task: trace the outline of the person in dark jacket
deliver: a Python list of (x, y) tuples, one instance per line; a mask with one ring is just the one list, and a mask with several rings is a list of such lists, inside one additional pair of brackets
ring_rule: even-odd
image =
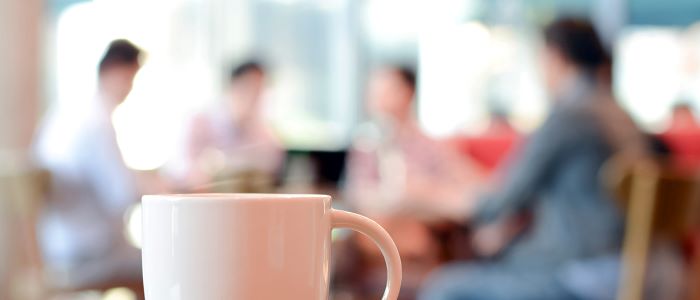
[(543, 63), (547, 89), (553, 102), (551, 112), (543, 124), (529, 138), (511, 162), (497, 191), (483, 198), (472, 220), (478, 226), (507, 218), (525, 210), (533, 211), (533, 224), (502, 255), (487, 263), (461, 263), (447, 266), (435, 272), (426, 283), (419, 298), (425, 300), (516, 299), (577, 299), (561, 276), (569, 266), (619, 252), (622, 233), (622, 215), (600, 181), (599, 171), (606, 160), (617, 152), (627, 152), (632, 157), (645, 153), (646, 142), (629, 117), (614, 101), (608, 84), (601, 73), (609, 61), (609, 57), (591, 24), (584, 20), (567, 18), (555, 21), (543, 30), (546, 44)]

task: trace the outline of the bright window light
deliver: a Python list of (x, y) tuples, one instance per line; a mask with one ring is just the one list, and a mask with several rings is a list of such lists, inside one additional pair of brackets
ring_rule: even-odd
[(435, 1), (411, 0), (373, 0), (366, 3), (364, 17), (367, 31), (372, 42), (381, 46), (391, 46), (398, 43), (413, 42), (425, 28), (449, 24), (463, 20), (466, 16), (476, 10), (477, 1), (465, 0)]
[(682, 84), (682, 51), (678, 31), (673, 29), (652, 28), (627, 31), (619, 41), (616, 48), (616, 62), (615, 67), (616, 89), (621, 101), (634, 117), (643, 124), (650, 125), (659, 125), (668, 114), (670, 108), (675, 101), (679, 100)]
[(421, 72), (421, 78), (419, 90), (418, 112), (421, 123), (428, 133), (438, 136), (450, 135), (466, 122), (472, 123), (477, 122), (484, 114), (485, 108), (482, 100), (483, 86), (481, 80), (490, 65), (492, 44), (491, 33), (483, 24), (476, 22), (471, 22), (443, 27), (437, 27), (421, 36), (419, 47), (419, 68)]
[(126, 222), (125, 223), (126, 225), (125, 232), (127, 240), (130, 244), (136, 248), (141, 249), (142, 245), (142, 208), (140, 203), (134, 205), (129, 209), (125, 215)]

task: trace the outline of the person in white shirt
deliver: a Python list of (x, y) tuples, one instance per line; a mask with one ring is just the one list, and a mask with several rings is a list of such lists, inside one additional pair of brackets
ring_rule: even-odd
[[(125, 164), (118, 146), (111, 118), (113, 110), (126, 99), (132, 88), (134, 78), (140, 68), (141, 50), (127, 40), (114, 40), (110, 45), (99, 63), (97, 92), (88, 107), (71, 107), (72, 113), (68, 116), (57, 115), (43, 126), (38, 134), (35, 146), (37, 163), (52, 174), (52, 183), (47, 206), (42, 217), (39, 232), (40, 243), (45, 261), (55, 270), (78, 273), (97, 262), (104, 262), (115, 257), (120, 257), (131, 251), (135, 258), (130, 261), (138, 267), (138, 251), (127, 243), (124, 233), (124, 216), (128, 208), (139, 200), (134, 175)], [(87, 271), (76, 276), (90, 276)]]

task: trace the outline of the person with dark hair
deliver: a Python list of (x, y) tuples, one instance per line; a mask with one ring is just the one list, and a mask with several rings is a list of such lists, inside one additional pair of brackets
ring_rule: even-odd
[(117, 66), (136, 66), (140, 65), (141, 54), (141, 50), (128, 40), (122, 39), (111, 41), (106, 52), (101, 59), (98, 67), (99, 73), (107, 71), (111, 68)]
[(669, 126), (659, 137), (661, 142), (668, 146), (672, 162), (677, 168), (687, 172), (697, 172), (700, 168), (700, 123), (691, 105), (687, 102), (678, 102), (672, 109), (669, 119)]
[(462, 154), (471, 158), (482, 167), (490, 174), (498, 170), (512, 151), (516, 148), (521, 138), (521, 134), (513, 125), (510, 120), (507, 112), (503, 108), (494, 106), (489, 109), (490, 118), (486, 128), (482, 131), (476, 134), (464, 135), (459, 135), (451, 138), (451, 142)]
[[(462, 206), (463, 189), (466, 182), (472, 182), (475, 175), (467, 161), (449, 147), (431, 138), (422, 132), (415, 117), (414, 110), (414, 100), (416, 88), (416, 75), (412, 69), (400, 66), (389, 66), (377, 70), (371, 77), (367, 99), (367, 107), (372, 121), (362, 126), (357, 136), (349, 158), (347, 189), (350, 200), (359, 209), (366, 213), (388, 214), (395, 209), (407, 209), (413, 205), (417, 207), (425, 205), (435, 209), (434, 213), (442, 216), (449, 215), (453, 217), (462, 213), (466, 206)], [(419, 210), (428, 214), (428, 210)]]
[(234, 80), (242, 77), (252, 72), (252, 73), (265, 74), (264, 67), (260, 62), (254, 60), (249, 60), (238, 65), (231, 69), (230, 76), (230, 80)]
[(124, 101), (132, 89), (134, 78), (141, 66), (141, 50), (129, 41), (121, 39), (111, 42), (107, 50), (100, 61), (98, 69), (98, 90), (99, 96), (104, 98), (103, 100), (107, 101), (109, 105), (113, 107)]
[(414, 70), (412, 68), (404, 66), (397, 66), (396, 68), (395, 66), (395, 71), (401, 78), (405, 84), (415, 92), (416, 88), (416, 74)]
[(39, 235), (45, 261), (50, 268), (78, 281), (117, 276), (129, 276), (138, 280), (140, 276), (140, 263), (138, 250), (129, 244), (124, 235), (125, 215), (129, 207), (138, 202), (140, 195), (134, 174), (126, 165), (119, 149), (111, 116), (115, 108), (124, 101), (132, 89), (134, 78), (141, 66), (141, 50), (127, 40), (116, 40), (110, 43), (99, 64), (95, 96), (87, 107), (70, 107), (70, 113), (65, 116), (55, 116), (55, 122), (49, 122), (39, 133), (36, 146), (38, 164), (50, 171), (52, 178), (48, 204), (42, 219)]
[(174, 166), (176, 180), (183, 189), (205, 190), (215, 181), (231, 180), (230, 176), (238, 176), (243, 173), (260, 175), (266, 178), (272, 178), (278, 175), (283, 161), (284, 153), (280, 142), (263, 117), (263, 95), (266, 79), (266, 71), (262, 63), (251, 59), (232, 68), (228, 75), (228, 81), (222, 105), (210, 111), (198, 114), (194, 117), (186, 134), (180, 166)]
[[(614, 299), (617, 274), (613, 257), (618, 254), (621, 242), (622, 215), (602, 183), (599, 174), (604, 162), (615, 154), (624, 154), (629, 160), (648, 156), (647, 141), (629, 117), (616, 103), (609, 90), (609, 84), (601, 82), (600, 69), (610, 60), (592, 25), (586, 19), (564, 18), (555, 21), (544, 29), (545, 46), (542, 60), (547, 90), (553, 102), (550, 114), (541, 126), (527, 140), (511, 161), (496, 189), (483, 198), (471, 219), (471, 223), (478, 228), (474, 239), (477, 244), (492, 240), (496, 228), (511, 217), (529, 210), (533, 222), (499, 251), (492, 247), (491, 254), (498, 253), (490, 261), (449, 265), (435, 272), (426, 283), (419, 299), (429, 300), (512, 299)], [(595, 281), (605, 283), (604, 287), (587, 285)]]
[[(432, 221), (456, 220), (462, 218), (469, 207), (469, 203), (463, 200), (466, 185), (477, 185), (481, 174), (467, 161), (447, 145), (428, 136), (420, 128), (414, 112), (416, 88), (416, 75), (410, 68), (388, 66), (372, 72), (369, 83), (366, 104), (370, 120), (359, 127), (348, 156), (346, 182), (344, 187), (346, 203), (355, 209), (378, 220), (393, 237), (404, 260), (405, 269), (411, 270), (406, 278), (423, 278), (441, 257), (438, 253), (438, 234), (432, 234)], [(372, 288), (378, 287), (381, 277), (369, 279), (364, 274), (375, 274), (385, 267), (373, 262), (381, 262), (380, 254), (365, 245), (362, 239), (353, 236), (342, 251), (358, 251), (363, 259), (355, 263), (341, 262), (333, 277), (337, 280), (334, 284), (349, 287), (358, 293), (359, 298), (372, 298), (373, 292), (382, 293)], [(417, 288), (417, 280), (406, 280), (401, 293), (410, 300)]]

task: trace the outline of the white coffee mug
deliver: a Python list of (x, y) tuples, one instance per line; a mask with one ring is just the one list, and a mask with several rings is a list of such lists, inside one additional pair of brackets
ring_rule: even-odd
[(262, 300), (271, 299), (307, 300), (328, 298), (331, 233), (332, 228), (350, 228), (365, 234), (374, 240), (384, 255), (388, 270), (388, 280), (383, 300), (397, 299), (402, 275), (399, 253), (388, 233), (374, 221), (359, 215), (331, 208), (331, 196), (321, 195), (268, 194), (184, 194), (180, 195), (148, 195), (143, 197), (143, 273), (146, 300)]

